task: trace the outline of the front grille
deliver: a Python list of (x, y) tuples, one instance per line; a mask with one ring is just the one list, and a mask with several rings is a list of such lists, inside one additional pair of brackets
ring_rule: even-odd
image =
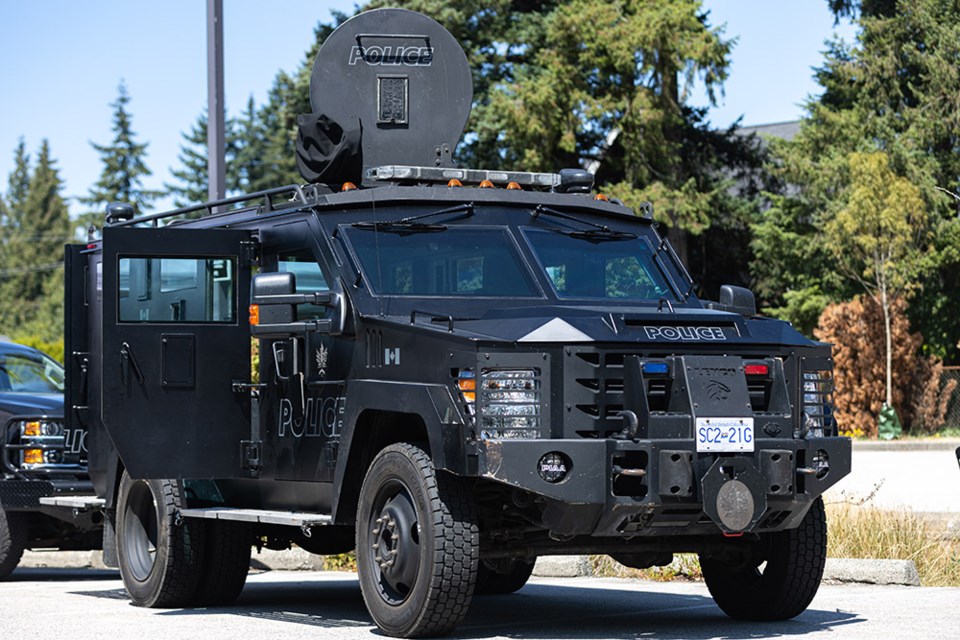
[[(591, 438), (605, 438), (618, 433), (625, 427), (620, 414), (624, 408), (624, 363), (627, 357), (638, 356), (643, 361), (669, 361), (673, 355), (664, 353), (633, 351), (571, 350), (566, 351), (564, 379), (564, 401), (567, 408), (567, 418), (574, 424), (577, 436)], [(671, 399), (675, 392), (673, 375), (651, 376), (644, 375), (644, 390), (651, 415), (670, 416)], [(752, 410), (757, 414), (771, 410), (773, 379), (772, 375), (746, 378)], [(741, 354), (744, 360), (771, 363), (771, 372), (773, 359), (758, 354)]]

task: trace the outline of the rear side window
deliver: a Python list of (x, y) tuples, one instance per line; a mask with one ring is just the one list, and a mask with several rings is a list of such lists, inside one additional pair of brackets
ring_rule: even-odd
[(197, 323), (232, 324), (236, 322), (237, 312), (235, 259), (230, 257), (132, 257), (121, 256), (119, 260), (118, 295), (118, 318), (120, 322), (139, 323)]

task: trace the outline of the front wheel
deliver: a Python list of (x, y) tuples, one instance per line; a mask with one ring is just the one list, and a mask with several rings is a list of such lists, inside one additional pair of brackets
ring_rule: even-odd
[(803, 612), (812, 601), (819, 587), (825, 565), (827, 542), (827, 523), (822, 499), (818, 498), (812, 505), (799, 526), (795, 529), (765, 535), (766, 553), (761, 555), (765, 563), (755, 567), (733, 567), (717, 560), (701, 556), (700, 561), (705, 582), (717, 605), (729, 616), (736, 619), (756, 621), (780, 621), (792, 618)]
[(119, 568), (124, 585), (133, 603), (140, 607), (165, 608), (189, 606), (200, 585), (205, 531), (201, 523), (188, 518), (178, 522), (177, 511), (182, 505), (182, 495), (179, 484), (172, 480), (134, 480), (124, 471), (121, 481), (117, 501), (117, 547)]
[(24, 551), (27, 539), (27, 519), (25, 514), (5, 511), (0, 507), (0, 579), (6, 578), (18, 565)]
[(429, 456), (418, 446), (406, 442), (387, 446), (373, 460), (361, 489), (358, 510), (356, 551), (361, 590), (368, 610), (379, 628), (387, 635), (408, 638), (441, 635), (453, 629), (465, 617), (472, 598), (478, 568), (479, 536), (474, 503), (469, 488), (461, 478), (436, 470)]

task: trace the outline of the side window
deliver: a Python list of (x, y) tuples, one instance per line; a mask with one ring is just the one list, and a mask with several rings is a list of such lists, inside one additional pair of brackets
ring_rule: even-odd
[(208, 323), (231, 324), (236, 322), (237, 306), (235, 272), (235, 259), (231, 257), (130, 257), (120, 256), (118, 268), (118, 318), (119, 322), (150, 323)]
[[(293, 273), (296, 278), (296, 292), (303, 293), (324, 292), (329, 290), (329, 286), (320, 268), (315, 259), (309, 251), (303, 250), (295, 252), (280, 254), (278, 262), (278, 271)], [(327, 315), (327, 308), (311, 304), (300, 304), (297, 310), (297, 320), (307, 320), (323, 318)]]

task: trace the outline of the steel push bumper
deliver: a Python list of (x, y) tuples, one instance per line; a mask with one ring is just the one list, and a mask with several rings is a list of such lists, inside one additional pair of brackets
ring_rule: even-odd
[(479, 443), (478, 475), (535, 495), (542, 508), (544, 526), (568, 535), (634, 535), (740, 533), (779, 530), (796, 526), (814, 500), (850, 472), (851, 448), (850, 438), (830, 437), (810, 439), (767, 439), (758, 442), (756, 451), (748, 453), (698, 453), (693, 440), (623, 440), (617, 439), (487, 440)]

